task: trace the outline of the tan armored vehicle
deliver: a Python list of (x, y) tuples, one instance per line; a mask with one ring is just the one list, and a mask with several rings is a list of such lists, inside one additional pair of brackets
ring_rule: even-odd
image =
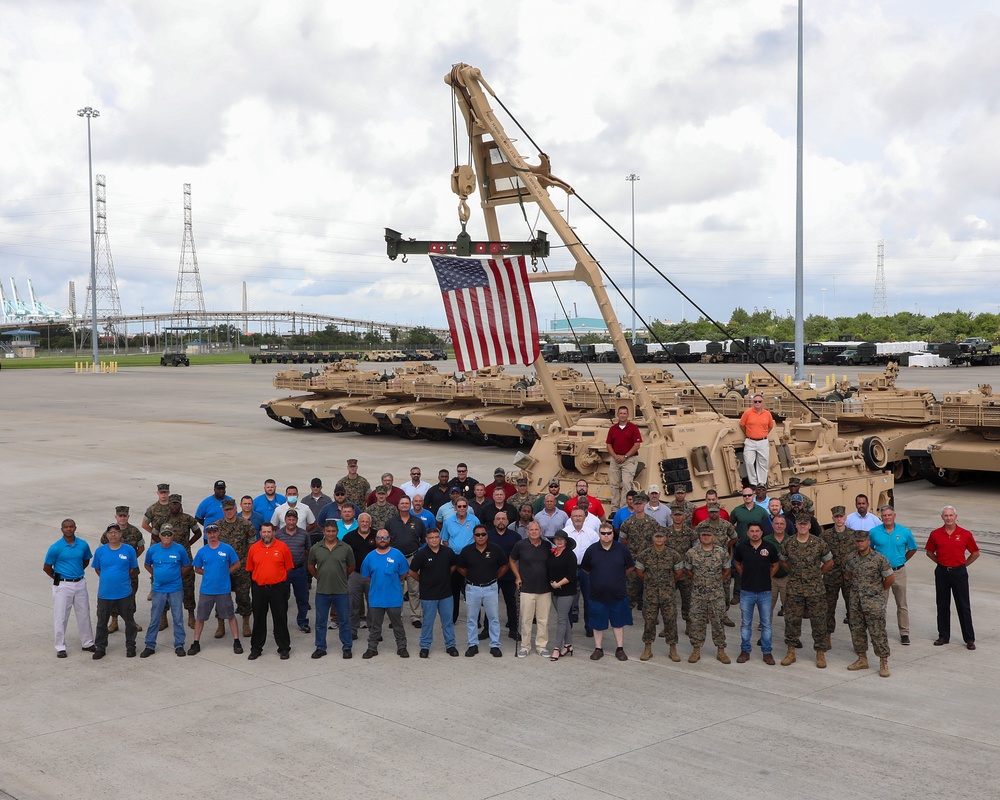
[[(550, 404), (554, 421), (537, 431), (541, 436), (518, 464), (530, 478), (529, 491), (539, 492), (554, 474), (568, 491), (581, 475), (590, 481), (590, 493), (605, 502), (610, 498), (605, 440), (616, 406), (633, 407), (644, 438), (639, 455), (642, 466), (635, 485), (686, 483), (696, 499), (713, 487), (725, 498), (738, 494), (745, 477), (742, 459), (743, 435), (736, 421), (714, 412), (699, 412), (676, 402), (677, 387), (660, 387), (644, 382), (612, 308), (597, 263), (556, 208), (548, 189), (557, 187), (572, 196), (574, 189), (551, 173), (548, 156), (540, 153), (538, 166), (527, 163), (508, 136), (489, 103), (493, 93), (477, 69), (460, 63), (445, 76), (470, 143), (471, 165), (456, 165), (451, 186), (459, 198), (459, 218), (463, 229), (455, 243), (414, 242), (387, 228), (386, 237), (389, 256), (445, 251), (458, 256), (497, 251), (531, 253), (535, 264), (545, 234), (517, 249), (501, 237), (497, 209), (512, 204), (512, 221), (523, 220), (523, 204), (533, 201), (563, 243), (572, 262), (569, 269), (533, 271), (527, 277), (531, 284), (575, 279), (590, 286), (624, 370), (623, 386), (611, 387), (593, 381), (557, 382), (541, 356), (534, 364), (539, 385)], [(792, 475), (814, 480), (806, 491), (814, 499), (821, 522), (829, 522), (829, 509), (833, 504), (852, 505), (855, 494), (866, 493), (876, 504), (889, 501), (893, 485), (892, 473), (870, 470), (861, 452), (862, 439), (840, 435), (835, 421), (788, 419), (770, 433), (770, 485), (785, 485)], [(473, 243), (464, 228), (469, 217), (468, 198), (478, 189), (489, 242)], [(483, 416), (473, 422), (481, 430)], [(581, 411), (585, 405), (600, 411)]]
[(911, 440), (906, 447), (906, 453), (918, 476), (938, 485), (951, 486), (959, 483), (973, 472), (1000, 473), (1000, 395), (994, 394), (992, 386), (984, 383), (978, 390), (945, 394), (939, 405), (940, 426), (922, 437)]

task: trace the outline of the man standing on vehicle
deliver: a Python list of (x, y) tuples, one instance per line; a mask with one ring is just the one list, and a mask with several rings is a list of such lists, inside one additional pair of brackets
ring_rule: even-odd
[(629, 408), (623, 405), (617, 409), (617, 422), (609, 429), (606, 440), (606, 449), (610, 456), (609, 471), (611, 494), (611, 508), (618, 511), (625, 503), (624, 492), (631, 488), (638, 466), (638, 451), (643, 441), (638, 427), (629, 418)]
[(765, 408), (763, 394), (754, 394), (752, 401), (752, 407), (746, 410), (740, 418), (740, 426), (745, 435), (744, 450), (744, 462), (750, 486), (768, 485), (769, 451), (768, 435), (775, 424), (771, 413)]

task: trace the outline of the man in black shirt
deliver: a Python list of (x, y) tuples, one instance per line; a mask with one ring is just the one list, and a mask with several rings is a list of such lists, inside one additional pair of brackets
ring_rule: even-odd
[(466, 594), (468, 645), (465, 656), (474, 657), (478, 652), (478, 617), (480, 606), (484, 609), (488, 623), (491, 656), (502, 657), (500, 642), (499, 601), (497, 582), (509, 569), (507, 556), (499, 545), (489, 542), (486, 527), (480, 524), (473, 529), (474, 542), (463, 549), (459, 555), (456, 569), (467, 579)]
[[(391, 540), (391, 545), (403, 553), (409, 564), (424, 541), (425, 528), (422, 520), (410, 513), (411, 501), (409, 497), (404, 495), (398, 502), (398, 515), (390, 518), (386, 524)], [(416, 579), (407, 576), (406, 587), (412, 623), (415, 628), (422, 628), (422, 608), (420, 602), (420, 586)]]
[(468, 474), (468, 466), (464, 463), (459, 463), (456, 469), (457, 475), (449, 481), (449, 487), (458, 487), (462, 495), (471, 501), (474, 496), (474, 489), (477, 481)]
[(509, 560), (517, 588), (520, 592), (520, 627), (521, 643), (517, 651), (517, 658), (526, 657), (531, 651), (531, 632), (533, 618), (537, 624), (535, 646), (540, 656), (547, 659), (552, 655), (547, 648), (548, 640), (548, 620), (551, 608), (551, 589), (548, 578), (547, 567), (551, 547), (544, 538), (539, 523), (532, 521), (527, 525), (527, 537), (517, 542), (512, 549)]
[(494, 488), (492, 495), (492, 499), (484, 502), (476, 513), (477, 518), (490, 530), (496, 527), (494, 520), (499, 513), (505, 513), (507, 521), (505, 525), (515, 521), (519, 518), (517, 509), (505, 500), (504, 488)]
[[(368, 583), (362, 577), (359, 570), (355, 570), (348, 578), (348, 588), (350, 600), (350, 623), (352, 631), (352, 639), (357, 641), (359, 628), (366, 613)], [(345, 535), (342, 541), (350, 546), (355, 554), (356, 564), (361, 564), (369, 553), (375, 550), (375, 532), (372, 528), (370, 515), (366, 512), (358, 516), (358, 527)], [(345, 624), (345, 620), (340, 620), (338, 624)]]
[(760, 641), (765, 663), (775, 665), (772, 653), (771, 598), (771, 580), (779, 565), (779, 554), (770, 542), (764, 543), (762, 525), (753, 521), (747, 528), (748, 539), (737, 543), (734, 552), (736, 569), (741, 577), (740, 605), (742, 622), (741, 627), (741, 651), (736, 663), (745, 663), (750, 658), (754, 609), (757, 609), (762, 632)]
[(454, 657), (459, 656), (452, 617), (453, 604), (451, 576), (458, 558), (450, 547), (442, 546), (440, 532), (435, 528), (426, 533), (426, 545), (420, 548), (410, 561), (410, 570), (406, 578), (418, 581), (423, 615), (423, 625), (420, 637), (420, 658), (427, 658), (433, 639), (433, 628), (435, 616), (439, 615), (447, 653)]
[(424, 495), (424, 506), (432, 512), (435, 516), (442, 505), (449, 502), (450, 484), (450, 475), (448, 470), (443, 469), (438, 472), (438, 484), (431, 487)]

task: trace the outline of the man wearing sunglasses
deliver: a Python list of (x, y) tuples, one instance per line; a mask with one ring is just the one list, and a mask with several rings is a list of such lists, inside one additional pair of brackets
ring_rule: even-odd
[(752, 399), (752, 406), (744, 412), (740, 419), (740, 426), (745, 435), (744, 450), (744, 461), (749, 485), (768, 485), (769, 447), (768, 435), (775, 423), (771, 413), (765, 408), (763, 395), (755, 394)]

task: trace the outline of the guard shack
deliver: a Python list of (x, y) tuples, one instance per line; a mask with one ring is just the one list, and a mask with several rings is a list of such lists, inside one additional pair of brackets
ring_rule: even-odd
[(5, 348), (4, 357), (29, 358), (35, 358), (38, 345), (38, 340), (34, 337), (39, 337), (40, 333), (24, 329), (9, 331), (3, 333)]

